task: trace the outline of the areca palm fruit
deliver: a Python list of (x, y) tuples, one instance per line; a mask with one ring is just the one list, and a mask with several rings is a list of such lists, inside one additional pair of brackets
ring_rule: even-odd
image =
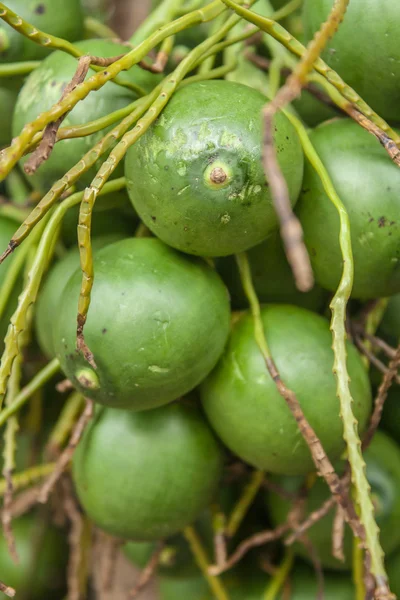
[[(339, 74), (383, 118), (394, 121), (400, 121), (400, 90), (397, 82), (400, 76), (400, 48), (398, 42), (398, 30), (397, 25), (400, 19), (400, 4), (395, 0), (351, 0), (339, 29), (329, 41), (322, 56), (329, 66)], [(304, 32), (308, 43), (327, 18), (333, 4), (333, 0), (304, 0), (303, 11)]]
[[(59, 101), (65, 87), (71, 80), (77, 68), (77, 59), (60, 50), (54, 52), (44, 59), (39, 67), (33, 71), (27, 79), (18, 97), (13, 118), (13, 136), (18, 135), (24, 126), (35, 119), (39, 114), (49, 109)], [(39, 191), (46, 192), (56, 180), (60, 179), (68, 169), (72, 168), (87, 151), (100, 140), (111, 127), (102, 130), (85, 137), (62, 140), (56, 144), (51, 155), (29, 179)], [(98, 119), (133, 102), (137, 96), (133, 91), (109, 81), (96, 92), (92, 92), (75, 106), (63, 122), (63, 126), (76, 126)], [(91, 39), (79, 42), (75, 45), (83, 52), (97, 56), (110, 57), (126, 53), (127, 48), (121, 44), (107, 40)], [(151, 87), (159, 78), (135, 66), (127, 72), (119, 74), (122, 80), (142, 86), (146, 85)], [(83, 186), (89, 184), (96, 172), (93, 167), (78, 183)], [(23, 157), (20, 162), (24, 165), (28, 157)], [(98, 166), (103, 162), (103, 157)]]
[(173, 535), (195, 520), (210, 502), (220, 479), (223, 461), (223, 452), (204, 418), (195, 405), (186, 400), (150, 411), (136, 412), (99, 407), (76, 450), (73, 461), (73, 476), (78, 496), (88, 516), (101, 528), (113, 535), (127, 539), (148, 541), (160, 539)]
[[(352, 297), (362, 299), (382, 297), (397, 294), (400, 290), (400, 228), (398, 202), (400, 191), (400, 180), (398, 169), (376, 139), (350, 119), (338, 119), (320, 125), (310, 134), (310, 139), (329, 174), (335, 189), (348, 212), (354, 263), (354, 281)], [(343, 263), (339, 242), (339, 218), (337, 210), (325, 192), (321, 181), (311, 164), (306, 164), (302, 193), (296, 208), (303, 228), (305, 241), (310, 257), (316, 280), (321, 286), (333, 291), (337, 289), (342, 273)]]
[[(9, 553), (6, 540), (4, 534), (0, 538), (0, 566), (2, 577), (7, 584), (17, 591), (16, 597), (25, 597), (31, 600), (39, 600), (44, 598), (58, 600), (65, 584), (65, 571), (67, 560), (67, 547), (65, 537), (56, 529), (38, 518), (31, 513), (13, 520), (13, 528), (19, 560), (19, 564), (15, 563)], [(1, 592), (1, 597), (7, 598)]]
[[(83, 12), (80, 0), (24, 0), (7, 0), (6, 6), (36, 28), (46, 33), (72, 41), (80, 39), (83, 33)], [(0, 62), (6, 62), (27, 61), (41, 59), (49, 53), (49, 49), (28, 39), (15, 30), (9, 25), (2, 21), (0, 25)]]
[[(375, 510), (376, 521), (380, 530), (380, 539), (384, 552), (388, 556), (400, 546), (400, 531), (398, 524), (400, 517), (400, 448), (395, 442), (379, 430), (375, 435), (371, 444), (364, 454), (366, 465), (366, 474), (371, 487)], [(332, 556), (332, 531), (334, 516), (333, 510), (309, 529), (307, 534), (324, 568), (343, 570), (350, 570), (352, 566), (352, 549), (353, 537), (350, 528), (346, 525), (344, 540), (344, 549), (345, 559), (343, 563)], [(305, 516), (317, 509), (330, 497), (330, 491), (323, 479), (319, 478), (308, 493)], [(290, 503), (276, 494), (269, 494), (267, 498), (269, 513), (274, 525), (284, 522), (290, 508)], [(304, 482), (304, 478), (296, 477), (278, 477), (274, 480), (286, 490), (296, 493)], [(294, 547), (296, 552), (303, 557), (307, 557), (307, 553), (303, 544), (297, 543)], [(345, 466), (343, 462), (339, 467), (342, 472)]]
[[(220, 361), (201, 387), (202, 403), (210, 423), (228, 448), (243, 460), (260, 469), (281, 474), (302, 474), (312, 471), (314, 467), (309, 450), (302, 437), (296, 422), (268, 371), (254, 335), (254, 324), (252, 316), (245, 312), (235, 323), (229, 342)], [(330, 458), (335, 459), (339, 457), (344, 448), (342, 423), (338, 399), (336, 395), (336, 381), (332, 369), (333, 361), (332, 340), (328, 321), (322, 317), (304, 309), (287, 305), (265, 305), (262, 309), (261, 316), (268, 344), (282, 380), (296, 395), (307, 419), (315, 431)], [(348, 370), (351, 381), (350, 388), (354, 402), (353, 409), (361, 431), (366, 427), (371, 407), (371, 394), (367, 374), (361, 358), (354, 346), (347, 343)]]
[[(175, 93), (157, 120), (127, 153), (125, 163), (128, 191), (132, 202), (141, 219), (160, 239), (179, 250), (192, 254), (206, 256), (222, 256), (245, 250), (259, 243), (279, 226), (261, 161), (262, 121), (261, 111), (267, 100), (260, 92), (240, 84), (226, 81), (207, 81), (189, 85)], [(299, 139), (292, 125), (280, 112), (275, 118), (275, 142), (278, 154), (278, 160), (288, 186), (292, 205), (297, 201), (303, 172), (303, 155)]]
[(223, 350), (229, 331), (230, 311), (227, 291), (218, 275), (204, 260), (183, 255), (155, 239), (145, 238), (129, 238), (111, 245), (98, 252), (94, 287), (85, 332), (86, 342), (93, 352), (98, 367), (96, 371), (90, 369), (84, 357), (76, 351), (76, 310), (82, 276), (78, 271), (72, 276), (64, 290), (54, 337), (56, 354), (68, 379), (83, 393), (102, 404), (139, 410), (153, 408), (174, 400), (197, 386), (215, 365)]
[[(56, 317), (66, 284), (73, 273), (80, 268), (80, 263), (79, 248), (75, 247), (67, 252), (60, 260), (53, 265), (48, 274), (39, 293), (36, 306), (35, 315), (35, 326), (37, 339), (40, 347), (44, 354), (50, 358), (54, 357), (55, 352), (53, 339)], [(116, 232), (95, 237), (92, 242), (92, 248), (94, 253), (105, 246), (126, 237), (121, 233)]]

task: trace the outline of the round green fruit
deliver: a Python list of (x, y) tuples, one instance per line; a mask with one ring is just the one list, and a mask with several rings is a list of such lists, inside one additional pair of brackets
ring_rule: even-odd
[[(9, 553), (4, 534), (0, 538), (0, 568), (3, 582), (17, 590), (16, 598), (25, 597), (31, 600), (48, 599), (59, 599), (61, 591), (65, 584), (65, 571), (67, 559), (67, 549), (64, 536), (57, 529), (31, 514), (13, 520), (13, 531), (16, 541), (16, 547), (20, 561), (19, 564), (15, 564)], [(6, 597), (1, 592), (0, 597)]]
[[(83, 356), (76, 351), (76, 316), (81, 277), (79, 271), (72, 276), (64, 290), (54, 337), (56, 354), (68, 379), (84, 394), (103, 404), (140, 410), (156, 407), (174, 400), (197, 386), (208, 374), (215, 365), (222, 352), (229, 333), (230, 317), (229, 301), (227, 291), (218, 275), (203, 259), (185, 256), (153, 238), (129, 238), (111, 245), (98, 252), (94, 286), (85, 331), (85, 339), (94, 356), (98, 369), (92, 372)], [(88, 371), (93, 381), (86, 387)]]
[[(59, 306), (66, 284), (73, 273), (79, 269), (80, 265), (80, 261), (79, 248), (75, 247), (67, 252), (62, 258), (53, 265), (43, 284), (38, 297), (35, 309), (35, 327), (37, 340), (41, 349), (46, 356), (50, 358), (54, 358), (55, 352), (53, 338), (55, 326), (55, 321), (58, 314)], [(92, 249), (95, 253), (100, 249), (107, 245), (126, 237), (121, 233), (111, 233), (93, 239), (92, 244)]]
[[(41, 65), (28, 77), (18, 97), (13, 118), (13, 136), (19, 135), (24, 125), (32, 121), (41, 113), (49, 109), (58, 102), (67, 83), (72, 79), (77, 67), (77, 59), (62, 51), (55, 51), (42, 61)], [(50, 157), (28, 180), (40, 191), (45, 192), (72, 167), (110, 130), (111, 126), (88, 136), (64, 140), (56, 144)], [(134, 101), (136, 96), (133, 91), (109, 81), (96, 92), (92, 92), (82, 101), (76, 105), (63, 122), (63, 127), (80, 125), (105, 116), (109, 113), (122, 108)], [(75, 44), (81, 51), (97, 56), (108, 57), (126, 53), (126, 46), (107, 40), (91, 39)], [(126, 73), (121, 73), (120, 77), (131, 83), (142, 85), (143, 70), (138, 67), (134, 67)], [(78, 181), (83, 187), (89, 184), (95, 175), (97, 169), (93, 168)], [(146, 71), (145, 77), (151, 81), (154, 76)], [(20, 162), (23, 166), (28, 157), (23, 157)], [(99, 167), (105, 158), (98, 162)]]
[[(398, 526), (400, 515), (400, 449), (394, 441), (382, 432), (378, 430), (369, 448), (364, 453), (367, 468), (366, 473), (371, 487), (375, 510), (376, 520), (380, 530), (380, 539), (384, 552), (388, 555), (400, 546), (400, 530)], [(332, 556), (332, 531), (334, 515), (334, 510), (310, 528), (307, 534), (324, 568), (347, 570), (352, 569), (352, 549), (353, 537), (350, 528), (346, 525), (344, 541), (345, 563), (340, 562)], [(305, 516), (309, 514), (320, 507), (330, 496), (330, 492), (324, 480), (319, 478), (309, 492), (307, 500)], [(284, 522), (291, 507), (290, 503), (276, 494), (271, 494), (267, 497), (267, 501), (270, 517), (274, 525)], [(301, 477), (278, 477), (274, 480), (287, 490), (295, 493), (305, 481)], [(302, 544), (295, 543), (295, 552), (307, 559), (307, 552)], [(339, 468), (343, 471), (346, 464), (342, 463)]]
[[(80, 0), (23, 0), (7, 0), (7, 7), (38, 29), (46, 33), (72, 41), (81, 38), (83, 33), (83, 13)], [(49, 49), (28, 39), (15, 30), (9, 25), (2, 21), (0, 27), (0, 62), (6, 63), (20, 61), (27, 61), (40, 59), (49, 53)]]
[[(327, 296), (326, 292), (316, 284), (310, 292), (304, 293), (297, 289), (292, 272), (284, 251), (279, 231), (271, 234), (265, 241), (249, 250), (248, 255), (253, 282), (260, 303), (274, 302), (279, 303), (287, 303), (318, 311), (322, 308)], [(225, 257), (216, 261), (217, 269), (228, 288), (231, 296), (231, 304), (234, 309), (239, 310), (248, 307), (248, 301), (244, 292), (236, 262), (233, 257)]]
[[(310, 134), (311, 142), (328, 171), (333, 184), (349, 215), (352, 246), (354, 258), (354, 284), (351, 297), (362, 299), (382, 297), (400, 292), (400, 225), (398, 205), (400, 190), (400, 180), (398, 169), (375, 138), (354, 122), (347, 119), (338, 119), (322, 124)], [(326, 194), (321, 181), (311, 164), (306, 164), (302, 192), (296, 210), (303, 228), (305, 241), (310, 257), (316, 280), (321, 286), (334, 291), (338, 286), (342, 273), (343, 263), (339, 242), (339, 217), (336, 209)]]
[(160, 539), (173, 535), (195, 520), (210, 502), (220, 479), (223, 465), (223, 452), (202, 415), (196, 406), (185, 400), (150, 411), (136, 412), (99, 407), (75, 452), (73, 462), (73, 477), (79, 498), (88, 516), (101, 528), (113, 535), (127, 539), (148, 541)]
[[(351, 0), (338, 31), (329, 41), (322, 56), (329, 66), (334, 70), (383, 118), (393, 121), (400, 121), (400, 90), (397, 82), (400, 77), (400, 50), (397, 25), (400, 19), (400, 4), (395, 0)], [(305, 0), (303, 7), (304, 32), (308, 43), (313, 36), (327, 18), (332, 8), (332, 0)]]
[[(160, 239), (172, 246), (190, 254), (206, 256), (224, 256), (245, 250), (259, 243), (279, 226), (274, 208), (270, 190), (266, 182), (261, 160), (262, 124), (261, 110), (267, 99), (257, 91), (241, 84), (225, 81), (207, 81), (189, 85), (176, 93), (158, 119), (128, 152), (125, 161), (125, 172), (130, 198), (141, 219)], [(288, 185), (292, 206), (296, 202), (300, 189), (303, 170), (303, 156), (301, 146), (294, 128), (283, 114), (279, 113), (275, 120), (275, 139), (279, 163)]]
[[(252, 316), (245, 312), (236, 322), (224, 354), (214, 370), (201, 386), (202, 402), (209, 421), (227, 447), (245, 461), (260, 469), (281, 474), (301, 474), (309, 472), (315, 468), (308, 448), (302, 437), (295, 420), (267, 370), (265, 363), (254, 336), (254, 324)], [(332, 339), (328, 321), (316, 314), (301, 308), (287, 305), (269, 305), (262, 307), (261, 316), (270, 350), (284, 383), (296, 394), (306, 417), (320, 439), (330, 459), (338, 458), (344, 447), (342, 422), (339, 413), (339, 403), (336, 393), (336, 381), (332, 371), (333, 362)], [(361, 431), (365, 428), (371, 408), (371, 395), (368, 377), (360, 356), (354, 347), (348, 342), (347, 349), (351, 392), (354, 400), (353, 409)]]

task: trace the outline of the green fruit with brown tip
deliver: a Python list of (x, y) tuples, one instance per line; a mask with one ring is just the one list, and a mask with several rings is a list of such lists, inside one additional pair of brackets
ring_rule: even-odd
[[(398, 202), (400, 191), (400, 179), (398, 169), (376, 139), (356, 123), (348, 119), (338, 119), (321, 125), (311, 133), (310, 140), (327, 170), (333, 185), (348, 213), (354, 263), (354, 284), (352, 290), (352, 298), (365, 299), (389, 296), (400, 292), (400, 224)], [(321, 286), (333, 291), (337, 289), (342, 275), (343, 261), (339, 241), (339, 216), (337, 210), (329, 198), (317, 173), (311, 163), (306, 164), (301, 195), (296, 207), (296, 212), (302, 224), (305, 242), (309, 253), (316, 280)]]
[[(243, 460), (260, 469), (278, 474), (303, 474), (311, 471), (315, 468), (308, 448), (300, 433), (298, 425), (268, 371), (254, 335), (254, 322), (251, 314), (245, 313), (235, 322), (229, 342), (222, 357), (214, 370), (201, 386), (202, 403), (211, 425), (228, 448)], [(334, 460), (339, 457), (344, 448), (342, 423), (333, 366), (332, 338), (328, 320), (304, 309), (287, 305), (264, 305), (261, 310), (261, 317), (269, 347), (283, 382), (295, 393), (307, 419), (315, 431), (329, 457)], [(347, 347), (348, 358), (347, 363), (353, 400), (353, 410), (361, 432), (365, 429), (371, 409), (371, 393), (367, 374), (361, 358), (354, 346), (348, 342)]]
[(154, 238), (128, 238), (100, 250), (96, 257), (95, 279), (85, 331), (85, 340), (94, 355), (98, 370), (92, 371), (82, 354), (76, 351), (76, 313), (82, 275), (76, 271), (65, 287), (53, 339), (56, 352), (66, 377), (85, 395), (102, 404), (139, 410), (150, 409), (172, 401), (193, 389), (207, 376), (221, 355), (229, 333), (230, 313), (228, 293), (217, 273), (202, 259), (185, 256)]
[[(54, 104), (58, 103), (65, 87), (71, 80), (77, 68), (77, 59), (58, 49), (45, 58), (37, 69), (29, 75), (18, 96), (13, 119), (13, 135), (18, 136), (25, 125), (36, 119), (39, 114), (50, 109)], [(33, 186), (44, 193), (71, 168), (97, 143), (102, 139), (112, 126), (110, 126), (88, 136), (63, 140), (57, 142), (50, 156), (29, 179)], [(96, 92), (92, 92), (82, 101), (78, 102), (64, 120), (62, 127), (77, 126), (104, 117), (110, 113), (125, 107), (137, 98), (136, 93), (129, 89), (109, 81)], [(79, 42), (75, 45), (84, 53), (104, 57), (110, 57), (126, 53), (126, 46), (109, 40), (92, 39)], [(132, 84), (143, 85), (143, 77), (151, 87), (154, 76), (136, 66), (126, 72), (121, 72), (120, 78)], [(84, 187), (90, 184), (104, 160), (104, 156), (96, 163), (97, 167), (93, 167), (79, 179), (77, 186)], [(117, 177), (122, 174), (122, 166), (112, 174)], [(19, 164), (24, 165), (29, 157), (25, 155)], [(94, 75), (94, 71), (90, 70), (88, 76)]]
[[(331, 69), (335, 71), (382, 117), (390, 121), (400, 121), (400, 90), (398, 83), (400, 76), (400, 47), (398, 41), (398, 24), (400, 20), (400, 3), (396, 0), (351, 0), (338, 31), (329, 39), (322, 56)], [(327, 19), (333, 4), (332, 0), (305, 0), (303, 7), (303, 19), (306, 42), (310, 41), (321, 25)]]
[(85, 512), (96, 525), (110, 534), (127, 539), (148, 541), (160, 539), (173, 535), (195, 520), (210, 502), (220, 479), (223, 462), (223, 452), (203, 416), (195, 405), (187, 401), (182, 401), (150, 411), (136, 412), (99, 407), (76, 450), (73, 461), (73, 476), (77, 493)]
[[(380, 530), (380, 540), (384, 551), (387, 556), (400, 546), (400, 530), (398, 526), (400, 518), (400, 448), (395, 442), (379, 430), (375, 435), (371, 444), (364, 454), (366, 465), (366, 475), (371, 487), (372, 498), (375, 506), (375, 513), (376, 521)], [(307, 534), (323, 567), (331, 569), (348, 570), (352, 569), (352, 552), (353, 536), (350, 528), (346, 525), (344, 540), (344, 549), (345, 559), (343, 563), (332, 557), (332, 530), (335, 511), (331, 511), (308, 530)], [(308, 494), (304, 517), (310, 514), (321, 506), (330, 496), (330, 491), (323, 478), (318, 478)], [(276, 494), (270, 493), (267, 498), (269, 513), (274, 526), (284, 522), (291, 507), (291, 503)], [(296, 477), (278, 477), (273, 480), (289, 492), (296, 492), (304, 482), (304, 478)], [(296, 543), (294, 550), (303, 557), (307, 559), (307, 552), (302, 544)], [(339, 472), (343, 472), (346, 463), (342, 462), (339, 466)]]
[[(253, 283), (260, 303), (287, 303), (318, 311), (322, 308), (327, 298), (327, 293), (316, 283), (311, 291), (306, 293), (300, 292), (296, 286), (291, 268), (287, 260), (283, 247), (279, 231), (270, 235), (265, 241), (249, 250), (247, 254), (251, 270)], [(228, 288), (231, 296), (232, 307), (236, 310), (248, 308), (248, 301), (244, 292), (238, 268), (233, 257), (220, 258), (216, 263), (217, 269)]]
[[(32, 600), (52, 599), (57, 600), (61, 597), (65, 583), (65, 573), (68, 553), (65, 536), (53, 526), (31, 513), (13, 520), (13, 531), (16, 542), (16, 547), (19, 558), (19, 564), (15, 563), (10, 555), (4, 535), (0, 536), (0, 568), (4, 582), (15, 589), (17, 598), (28, 598)], [(0, 592), (1, 599), (7, 597)]]
[[(82, 37), (84, 25), (84, 18), (80, 0), (8, 0), (6, 6), (36, 28), (43, 32), (70, 41), (74, 41)], [(7, 63), (19, 61), (28, 61), (41, 59), (52, 50), (43, 45), (36, 43), (12, 28), (9, 24), (2, 21), (0, 25), (0, 62)]]
[[(262, 141), (262, 120), (261, 111), (267, 100), (260, 92), (240, 84), (226, 81), (206, 81), (189, 85), (175, 93), (163, 112), (136, 144), (129, 148), (125, 162), (125, 172), (130, 198), (141, 219), (165, 243), (190, 254), (206, 256), (224, 256), (245, 250), (259, 243), (279, 227), (269, 187), (266, 181), (261, 159)], [(288, 185), (291, 204), (295, 204), (300, 190), (303, 168), (303, 154), (297, 134), (287, 117), (280, 113), (276, 115), (274, 137), (281, 169)]]

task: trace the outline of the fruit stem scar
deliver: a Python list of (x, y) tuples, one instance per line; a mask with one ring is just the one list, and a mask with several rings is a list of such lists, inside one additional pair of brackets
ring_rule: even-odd
[(230, 167), (225, 163), (219, 160), (215, 160), (210, 164), (206, 167), (204, 174), (204, 180), (205, 184), (212, 188), (217, 189), (223, 188), (229, 184), (232, 178), (232, 171)]
[(225, 182), (227, 178), (227, 175), (224, 170), (220, 167), (215, 167), (211, 172), (210, 176), (210, 180), (214, 183), (219, 184)]
[(100, 385), (98, 377), (93, 370), (88, 368), (80, 369), (76, 374), (76, 378), (80, 385), (88, 389), (99, 389)]

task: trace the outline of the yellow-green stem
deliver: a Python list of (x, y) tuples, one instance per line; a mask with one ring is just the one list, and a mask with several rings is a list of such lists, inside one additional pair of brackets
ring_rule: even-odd
[(261, 486), (265, 476), (265, 472), (256, 470), (252, 474), (249, 482), (245, 487), (241, 496), (232, 511), (226, 529), (226, 533), (229, 537), (233, 537), (239, 528), (242, 522), (254, 500)]

